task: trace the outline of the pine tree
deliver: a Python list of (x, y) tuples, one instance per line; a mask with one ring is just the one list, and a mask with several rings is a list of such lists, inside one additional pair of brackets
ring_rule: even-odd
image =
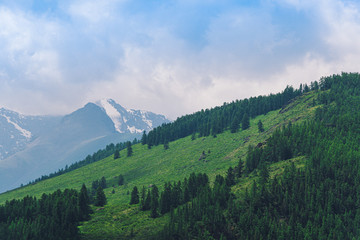
[(237, 178), (241, 178), (243, 173), (243, 167), (244, 169), (243, 160), (242, 162), (241, 158), (239, 158), (239, 161), (237, 166), (235, 170), (236, 170), (235, 173), (236, 171), (236, 176)]
[(259, 166), (259, 174), (260, 178), (259, 181), (260, 185), (264, 185), (268, 182), (269, 178), (269, 172), (268, 167), (266, 163), (267, 162), (261, 161), (260, 165)]
[(146, 196), (144, 205), (144, 209), (142, 210), (150, 210), (151, 204), (151, 194), (150, 190), (148, 190)]
[(120, 153), (118, 149), (116, 151), (115, 149), (114, 158), (115, 159), (116, 159), (120, 158)]
[(146, 131), (144, 131), (142, 136), (141, 141), (142, 145), (148, 144), (147, 143), (147, 138)]
[(250, 126), (250, 119), (247, 113), (246, 112), (243, 116), (242, 123), (242, 130), (245, 130), (249, 128)]
[(130, 204), (137, 204), (139, 203), (139, 199), (138, 190), (136, 186), (135, 185), (131, 193), (131, 197)]
[(100, 181), (100, 185), (104, 190), (107, 186), (107, 185), (105, 177), (103, 176)]
[(231, 167), (230, 166), (227, 172), (226, 178), (225, 182), (226, 180), (226, 185), (229, 186), (229, 187), (234, 185), (235, 183), (235, 177), (233, 172), (233, 168)]
[(80, 189), (79, 200), (79, 204), (78, 202), (79, 208), (80, 220), (88, 220), (90, 216), (89, 213), (90, 215), (91, 210), (89, 206), (90, 202), (89, 195), (88, 197), (88, 192), (85, 184), (83, 184), (81, 190)]
[(151, 192), (151, 201), (150, 208), (151, 212), (150, 213), (150, 217), (154, 218), (158, 217), (159, 199), (159, 193), (158, 189), (156, 185), (153, 185)]
[(95, 202), (95, 206), (104, 206), (106, 203), (107, 202), (105, 194), (102, 187), (100, 186), (97, 188)]
[(258, 126), (258, 131), (260, 132), (264, 132), (263, 124), (260, 119), (257, 124)]
[(132, 148), (131, 143), (129, 140), (127, 143), (127, 157), (128, 157), (132, 156), (133, 152)]
[(119, 186), (125, 185), (124, 184), (124, 177), (121, 173), (119, 176), (118, 182)]
[(240, 126), (240, 121), (238, 116), (237, 113), (233, 120), (231, 124), (231, 133), (235, 133), (239, 130)]
[(144, 185), (141, 192), (140, 201), (140, 210), (144, 211), (145, 210), (145, 206), (146, 192)]

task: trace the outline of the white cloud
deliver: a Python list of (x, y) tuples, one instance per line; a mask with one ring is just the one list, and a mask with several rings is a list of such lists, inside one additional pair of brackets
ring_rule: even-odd
[[(109, 97), (130, 108), (139, 108), (166, 114), (173, 118), (177, 116), (237, 99), (280, 91), (288, 85), (296, 86), (316, 80), (325, 75), (346, 71), (358, 71), (360, 54), (360, 22), (359, 5), (353, 2), (335, 1), (302, 1), (292, 0), (262, 1), (257, 7), (228, 6), (224, 3), (217, 9), (217, 1), (201, 1), (196, 4), (180, 1), (164, 4), (141, 7), (130, 1), (121, 0), (91, 1), (80, 0), (58, 2), (62, 7), (57, 14), (34, 14), (27, 10), (0, 7), (0, 51), (5, 54), (0, 55), (0, 103), (27, 113), (69, 113), (87, 102)], [(210, 6), (215, 9), (211, 15), (200, 18), (199, 14), (207, 14), (202, 6)], [(277, 16), (276, 7), (289, 12), (285, 17)]]

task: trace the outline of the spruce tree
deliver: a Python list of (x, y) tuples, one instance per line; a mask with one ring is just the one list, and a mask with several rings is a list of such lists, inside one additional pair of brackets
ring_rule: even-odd
[(89, 204), (90, 204), (90, 200), (89, 198), (87, 189), (85, 184), (83, 184), (81, 190), (80, 189), (79, 200), (79, 208), (80, 220), (88, 220), (90, 216), (89, 213), (90, 215), (91, 210)]
[(241, 178), (243, 173), (243, 167), (244, 169), (243, 165), (243, 161), (240, 159), (242, 158), (240, 158), (237, 166), (235, 170), (236, 170), (235, 173), (236, 171), (236, 176), (237, 178)]
[(250, 119), (247, 113), (246, 112), (243, 116), (242, 123), (242, 130), (245, 130), (249, 128), (250, 126)]
[(148, 190), (146, 196), (144, 205), (144, 209), (142, 210), (150, 210), (151, 204), (151, 192), (152, 191)]
[(104, 190), (107, 186), (107, 185), (105, 177), (103, 176), (100, 181), (100, 185)]
[(150, 217), (154, 218), (158, 217), (159, 199), (159, 193), (158, 189), (156, 185), (153, 185), (151, 192), (151, 201), (150, 208), (151, 212), (150, 213)]
[(236, 115), (233, 120), (231, 124), (231, 133), (235, 133), (239, 130), (240, 126), (240, 121), (238, 115)]
[(147, 143), (147, 138), (146, 131), (144, 131), (142, 136), (141, 141), (142, 145), (148, 144)]
[(119, 186), (120, 186), (124, 185), (124, 176), (121, 174), (120, 173), (118, 180), (118, 182)]
[(261, 161), (260, 165), (259, 166), (259, 177), (260, 177), (259, 181), (260, 185), (264, 185), (268, 182), (269, 178), (269, 172), (268, 167), (266, 163), (267, 162)]
[(118, 149), (116, 149), (114, 155), (114, 159), (116, 159), (120, 158), (120, 153)]
[(258, 123), (257, 122), (259, 132), (264, 132), (263, 123), (262, 124), (261, 120), (259, 120)]
[(95, 206), (104, 206), (106, 203), (107, 202), (105, 194), (102, 187), (100, 186), (97, 188), (95, 202)]
[(130, 204), (137, 204), (139, 203), (139, 199), (138, 190), (136, 186), (135, 185), (131, 193), (131, 197)]
[(233, 170), (232, 166), (231, 168), (230, 166), (227, 172), (226, 178), (225, 182), (226, 180), (226, 185), (229, 186), (229, 187), (234, 185), (235, 183), (235, 178)]
[(133, 152), (132, 148), (131, 143), (130, 141), (127, 141), (127, 157), (130, 157), (133, 153)]
[(140, 203), (140, 210), (144, 211), (145, 210), (145, 206), (146, 192), (144, 185), (141, 192)]

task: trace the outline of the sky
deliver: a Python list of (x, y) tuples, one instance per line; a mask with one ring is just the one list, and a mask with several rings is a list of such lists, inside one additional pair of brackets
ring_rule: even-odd
[(172, 119), (203, 109), (217, 106), (234, 100), (280, 92), (288, 85), (299, 87), (300, 83), (309, 83), (322, 77), (343, 72), (358, 72), (360, 68), (360, 3), (356, 0), (220, 0), (46, 0), (0, 0), (0, 106), (30, 115), (57, 115), (68, 114), (90, 102), (105, 98), (111, 98), (126, 108), (147, 110), (162, 114)]

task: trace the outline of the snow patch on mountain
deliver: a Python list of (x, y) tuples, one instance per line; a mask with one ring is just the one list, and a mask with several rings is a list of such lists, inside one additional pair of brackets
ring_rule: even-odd
[[(5, 115), (1, 114), (0, 116), (4, 117), (7, 121), (8, 123), (12, 124), (15, 128), (16, 129), (26, 138), (29, 139), (31, 139), (32, 135), (33, 134), (29, 131), (25, 129), (24, 129), (21, 127), (16, 123), (12, 121), (11, 121), (10, 117), (9, 117)], [(13, 139), (13, 136), (12, 137)]]
[(140, 111), (142, 118), (142, 119), (149, 127), (151, 129), (153, 128), (153, 124), (152, 121), (147, 118), (146, 115), (148, 112), (146, 111), (140, 110)]
[(137, 127), (131, 126), (133, 127), (127, 126), (127, 129), (132, 133), (141, 133), (145, 130), (139, 129), (135, 128)]
[(113, 105), (108, 102), (110, 101), (106, 99), (102, 99), (101, 101), (100, 99), (100, 103), (99, 105), (104, 109), (106, 113), (110, 118), (113, 121), (114, 125), (115, 128), (117, 132), (122, 133), (124, 132), (120, 130), (122, 129), (121, 128), (122, 124), (120, 120), (121, 118), (121, 114), (117, 111)]

